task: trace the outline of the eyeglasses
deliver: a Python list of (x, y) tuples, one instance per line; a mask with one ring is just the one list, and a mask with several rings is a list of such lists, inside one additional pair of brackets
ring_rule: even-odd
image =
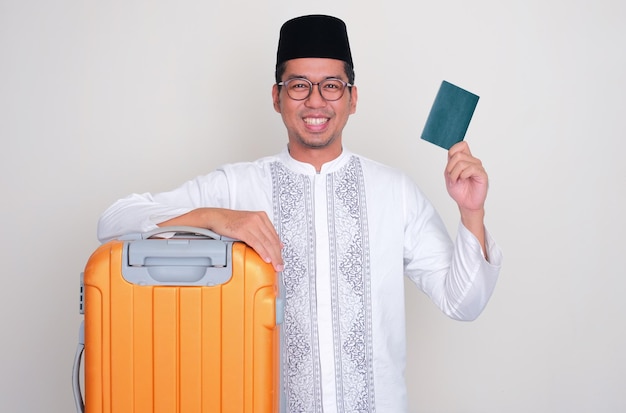
[(314, 85), (317, 85), (320, 94), (326, 101), (335, 101), (340, 99), (344, 94), (346, 87), (350, 89), (353, 85), (336, 78), (329, 78), (320, 82), (314, 83), (304, 78), (294, 78), (277, 83), (278, 86), (285, 86), (288, 95), (291, 99), (299, 101), (307, 99), (311, 95)]

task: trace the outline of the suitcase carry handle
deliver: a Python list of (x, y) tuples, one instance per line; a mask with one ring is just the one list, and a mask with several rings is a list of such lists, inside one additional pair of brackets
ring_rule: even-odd
[(84, 413), (84, 403), (80, 386), (80, 371), (82, 356), (84, 349), (84, 321), (82, 321), (79, 330), (79, 340), (77, 348), (73, 365), (72, 375), (73, 387), (73, 392), (77, 413)]
[(237, 241), (236, 239), (220, 235), (206, 228), (187, 226), (169, 226), (165, 227), (159, 227), (153, 230), (142, 233), (134, 233), (125, 235), (119, 238), (121, 240), (130, 240), (147, 239), (163, 234), (174, 233), (173, 237), (204, 237), (224, 241)]
[(180, 234), (192, 235), (200, 235), (211, 238), (220, 240), (224, 240), (222, 236), (210, 230), (205, 228), (186, 226), (171, 226), (169, 227), (160, 227), (151, 231), (147, 232), (143, 234), (143, 239), (147, 239), (160, 234), (165, 233), (169, 233), (174, 232), (176, 237)]

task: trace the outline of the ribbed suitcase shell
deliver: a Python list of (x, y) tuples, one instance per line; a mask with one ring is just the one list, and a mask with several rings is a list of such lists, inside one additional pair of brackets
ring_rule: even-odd
[(232, 243), (232, 257), (233, 276), (227, 283), (216, 286), (177, 286), (167, 285), (145, 286), (128, 283), (121, 275), (123, 241), (112, 241), (101, 246), (93, 253), (86, 266), (84, 276), (85, 350), (85, 413), (202, 413), (233, 412), (253, 413), (279, 412), (279, 333), (276, 322), (277, 279), (272, 266), (262, 261), (254, 251), (241, 242)]

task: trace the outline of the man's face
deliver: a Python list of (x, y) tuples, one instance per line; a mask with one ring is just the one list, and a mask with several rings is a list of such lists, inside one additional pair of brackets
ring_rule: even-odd
[[(279, 88), (275, 84), (272, 91), (275, 110), (280, 113), (288, 132), (290, 151), (317, 150), (327, 150), (337, 154), (341, 152), (341, 143), (342, 131), (347, 122), (349, 115), (355, 113), (356, 109), (357, 95), (356, 87), (352, 87), (352, 91), (346, 88), (345, 92), (339, 100), (333, 101), (327, 101), (320, 95), (318, 86), (314, 85), (310, 96), (306, 99), (299, 101), (290, 98), (285, 87)], [(337, 78), (347, 82), (343, 61), (333, 59), (311, 58), (289, 60), (286, 65), (286, 69), (281, 80), (285, 81), (294, 78), (305, 78), (314, 83), (330, 78)]]

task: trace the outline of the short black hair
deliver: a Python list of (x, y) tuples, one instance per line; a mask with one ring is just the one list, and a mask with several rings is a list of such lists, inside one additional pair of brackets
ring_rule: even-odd
[[(352, 65), (344, 61), (344, 70), (350, 84), (354, 85), (355, 79), (355, 73)], [(282, 77), (286, 70), (287, 61), (280, 64), (276, 67), (275, 75), (275, 79), (276, 83), (282, 82)]]

